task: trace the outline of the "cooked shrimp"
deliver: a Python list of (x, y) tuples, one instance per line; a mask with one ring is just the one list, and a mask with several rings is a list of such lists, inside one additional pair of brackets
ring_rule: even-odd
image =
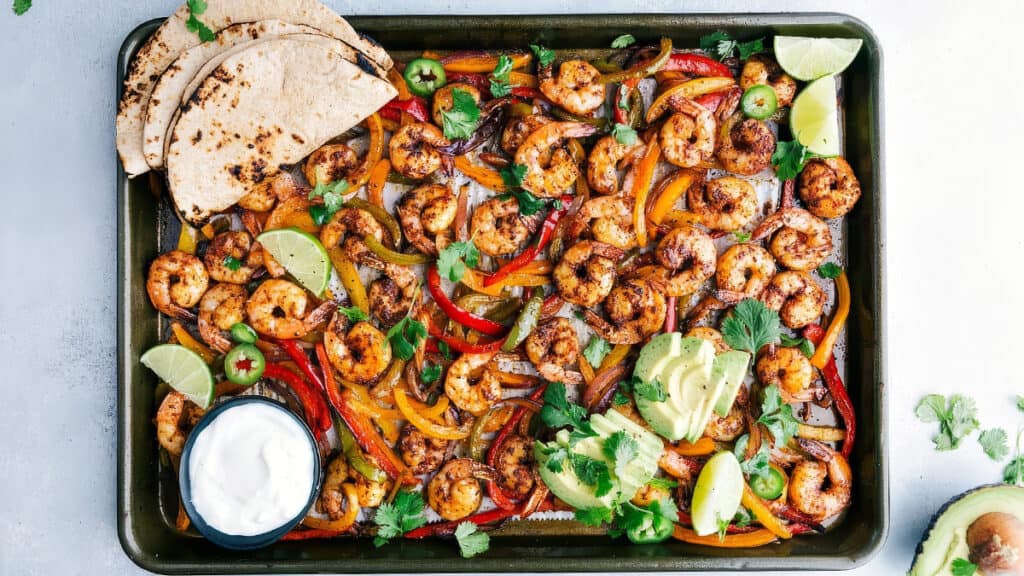
[(736, 113), (724, 122), (719, 130), (716, 154), (724, 169), (737, 174), (749, 175), (757, 174), (770, 166), (772, 155), (775, 149), (775, 136), (763, 121), (744, 117), (742, 113)]
[(204, 414), (204, 410), (180, 393), (172, 390), (167, 395), (162, 402), (157, 412), (155, 420), (158, 443), (172, 456), (181, 456), (188, 435)]
[(735, 244), (727, 249), (719, 259), (716, 275), (716, 283), (719, 290), (735, 293), (742, 297), (756, 298), (764, 291), (776, 271), (775, 263), (768, 251), (756, 244)]
[(692, 328), (685, 333), (683, 337), (690, 337), (699, 338), (710, 342), (714, 345), (717, 355), (731, 350), (730, 346), (726, 344), (722, 335), (719, 331), (713, 328), (704, 326), (701, 326)]
[(501, 149), (509, 155), (514, 156), (519, 148), (528, 136), (541, 127), (552, 122), (551, 118), (538, 114), (523, 116), (509, 120), (502, 132), (500, 143)]
[(812, 388), (813, 369), (808, 358), (797, 348), (769, 345), (764, 352), (757, 358), (756, 369), (759, 380), (766, 386), (777, 385), (784, 400), (790, 402), (808, 401), (812, 399), (814, 392)]
[(250, 257), (253, 242), (249, 234), (244, 231), (227, 231), (216, 235), (210, 243), (204, 256), (204, 262), (209, 275), (213, 280), (235, 284), (245, 284), (251, 280), (256, 268)]
[(556, 317), (544, 322), (531, 332), (526, 340), (525, 349), (528, 357), (543, 378), (551, 382), (559, 381), (571, 384), (582, 382), (582, 377), (580, 373), (566, 370), (564, 366), (576, 363), (579, 356), (579, 345), (578, 336), (570, 321), (563, 317)]
[(343, 315), (336, 313), (324, 334), (324, 345), (330, 362), (343, 378), (348, 381), (363, 383), (375, 380), (391, 364), (392, 350), (385, 334), (368, 322), (359, 322), (346, 331), (347, 321)]
[(372, 235), (377, 239), (383, 241), (385, 237), (384, 229), (376, 219), (367, 211), (355, 208), (343, 208), (334, 214), (329, 221), (322, 229), (320, 233), (320, 240), (324, 247), (331, 248), (340, 245), (347, 234), (353, 234), (357, 237), (361, 238), (368, 235)]
[(301, 338), (324, 322), (334, 310), (336, 306), (332, 301), (326, 301), (314, 309), (312, 299), (304, 289), (289, 281), (280, 279), (270, 279), (261, 283), (246, 303), (246, 315), (252, 328), (261, 334), (275, 338), (288, 339)]
[(451, 365), (448, 370), (444, 387), (446, 395), (460, 409), (479, 416), (485, 413), (491, 405), (502, 397), (502, 385), (492, 370), (490, 364), (495, 353), (484, 354), (464, 354), (458, 357)]
[(146, 286), (150, 301), (156, 309), (165, 315), (185, 320), (195, 319), (195, 315), (188, 309), (196, 305), (207, 290), (209, 277), (203, 262), (197, 257), (178, 250), (173, 250), (157, 257), (150, 266)]
[(753, 232), (752, 240), (757, 241), (775, 233), (768, 247), (780, 264), (792, 270), (814, 270), (826, 260), (832, 249), (832, 237), (828, 225), (823, 221), (804, 209), (793, 207), (780, 210), (765, 219)]
[(795, 80), (784, 72), (774, 58), (764, 53), (753, 55), (747, 60), (743, 68), (739, 79), (740, 87), (744, 90), (756, 85), (762, 84), (770, 86), (775, 92), (777, 100), (777, 106), (781, 108), (791, 105), (797, 90), (797, 85)]
[(630, 500), (635, 505), (641, 507), (645, 507), (656, 501), (661, 501), (667, 498), (671, 499), (673, 494), (667, 489), (647, 483), (640, 487)]
[(469, 94), (477, 105), (481, 99), (480, 91), (475, 87), (464, 83), (451, 83), (440, 88), (435, 91), (433, 97), (432, 113), (434, 122), (439, 126), (443, 126), (443, 113), (451, 110), (453, 106), (453, 92), (457, 89)]
[(255, 212), (266, 212), (271, 210), (279, 200), (303, 193), (302, 189), (289, 172), (281, 172), (276, 176), (266, 179), (255, 187), (238, 201), (239, 208)]
[(799, 195), (809, 211), (816, 216), (823, 218), (840, 218), (849, 213), (861, 196), (861, 186), (848, 162), (839, 156), (832, 158), (814, 158), (808, 161), (799, 177)]
[(557, 75), (552, 76), (552, 66), (541, 67), (538, 73), (540, 80), (539, 87), (541, 92), (550, 100), (573, 114), (587, 115), (604, 104), (606, 95), (606, 86), (597, 80), (601, 72), (588, 62), (581, 60), (570, 60), (562, 63), (559, 67)]
[(482, 253), (492, 256), (508, 255), (519, 251), (527, 242), (538, 224), (538, 215), (527, 217), (519, 215), (519, 201), (514, 197), (502, 198), (494, 197), (483, 202), (474, 210), (470, 223), (470, 230), (476, 246)]
[(818, 319), (822, 314), (827, 298), (826, 294), (818, 284), (807, 272), (799, 271), (784, 271), (774, 276), (760, 298), (768, 308), (778, 311), (783, 324), (792, 329), (802, 328)]
[(446, 520), (458, 520), (470, 515), (478, 509), (482, 501), (482, 491), (479, 480), (484, 479), (491, 480), (495, 479), (494, 471), (490, 467), (467, 458), (459, 458), (450, 461), (432, 478), (427, 487), (427, 501), (430, 507)]
[(852, 474), (849, 464), (843, 456), (820, 442), (804, 439), (797, 439), (800, 446), (819, 461), (804, 460), (796, 464), (790, 475), (789, 492), (789, 501), (796, 510), (819, 521), (837, 515), (851, 503)]
[(670, 163), (685, 168), (694, 167), (710, 159), (715, 152), (716, 123), (712, 112), (689, 99), (681, 98), (672, 100), (670, 104), (673, 111), (660, 130), (660, 142), (665, 159)]
[(623, 250), (627, 250), (636, 246), (637, 242), (636, 233), (632, 230), (633, 210), (633, 200), (619, 196), (602, 196), (591, 199), (584, 203), (577, 214), (575, 221), (580, 227), (589, 227), (593, 239)]
[(591, 150), (587, 163), (587, 178), (591, 188), (600, 193), (615, 195), (619, 190), (618, 163), (645, 144), (638, 138), (632, 145), (621, 144), (614, 136), (608, 135), (598, 140)]
[(405, 176), (414, 179), (423, 179), (436, 171), (442, 166), (442, 156), (435, 148), (450, 145), (439, 128), (431, 124), (422, 122), (414, 122), (401, 127), (391, 138), (388, 145), (390, 158), (394, 169)]
[(430, 473), (437, 469), (444, 462), (449, 443), (448, 440), (434, 438), (427, 436), (411, 425), (406, 425), (401, 432), (398, 445), (403, 462), (417, 475)]
[(337, 454), (328, 465), (325, 473), (319, 501), (320, 509), (334, 521), (344, 516), (344, 506), (347, 500), (341, 486), (348, 480), (349, 471), (345, 455)]
[(584, 311), (586, 321), (608, 342), (614, 344), (636, 344), (642, 341), (648, 336), (660, 330), (664, 324), (667, 308), (663, 287), (648, 279), (630, 279), (613, 288), (604, 302), (603, 306), (608, 316), (608, 322), (589, 310)]
[(757, 194), (753, 186), (747, 181), (731, 176), (726, 176), (696, 184), (687, 190), (687, 209), (699, 217), (702, 224), (711, 229), (729, 232), (738, 230), (750, 222), (758, 210)]
[(655, 259), (670, 273), (666, 276), (666, 296), (680, 297), (693, 294), (715, 273), (717, 262), (717, 251), (712, 238), (705, 232), (693, 226), (684, 224), (668, 232), (659, 243), (654, 252)]
[(201, 338), (211, 347), (221, 353), (227, 353), (234, 345), (231, 339), (224, 335), (224, 331), (228, 331), (234, 325), (244, 321), (244, 308), (248, 294), (244, 286), (227, 283), (220, 283), (213, 286), (205, 293), (199, 303), (198, 328)]
[[(538, 196), (547, 198), (559, 196), (569, 188), (579, 176), (579, 167), (566, 150), (560, 146), (563, 140), (570, 138), (581, 138), (589, 136), (595, 132), (596, 128), (587, 124), (572, 122), (552, 122), (539, 128), (528, 136), (515, 154), (515, 163), (528, 167), (522, 182), (522, 187)], [(557, 147), (552, 154), (551, 148)]]
[(428, 237), (427, 233), (436, 235), (448, 230), (452, 225), (456, 215), (458, 203), (455, 195), (447, 185), (430, 184), (407, 191), (395, 206), (405, 235), (409, 242), (423, 253), (436, 256), (438, 251), (433, 239)]
[(370, 480), (358, 472), (351, 473), (355, 480), (355, 489), (360, 507), (376, 507), (382, 504), (390, 489), (392, 484), (391, 479), (386, 479), (382, 482), (377, 482)]
[(591, 241), (584, 241), (575, 244), (567, 249), (553, 271), (554, 283), (561, 297), (569, 303), (584, 306), (594, 306), (603, 300), (611, 291), (616, 279), (616, 263), (624, 255), (621, 250), (602, 243)]
[(741, 386), (736, 398), (727, 415), (723, 417), (712, 411), (711, 417), (704, 431), (704, 435), (720, 442), (730, 442), (734, 440), (746, 431), (746, 421), (742, 407), (747, 403), (748, 392), (746, 386)]
[(359, 159), (356, 153), (346, 144), (327, 144), (314, 151), (308, 158), (303, 168), (304, 175), (311, 186), (319, 184), (329, 184), (336, 181), (345, 179), (359, 164)]
[(414, 304), (418, 293), (419, 281), (415, 272), (408, 267), (383, 261), (371, 252), (361, 238), (349, 237), (343, 244), (343, 249), (347, 257), (355, 264), (367, 266), (382, 272), (382, 275), (371, 283), (368, 294), (371, 313), (379, 319), (382, 325), (390, 327), (396, 324), (404, 318)]
[(497, 454), (495, 466), (499, 479), (499, 484), (511, 493), (515, 498), (525, 498), (533, 488), (535, 484), (533, 469), (533, 440), (520, 435), (514, 434), (508, 436), (497, 448)]

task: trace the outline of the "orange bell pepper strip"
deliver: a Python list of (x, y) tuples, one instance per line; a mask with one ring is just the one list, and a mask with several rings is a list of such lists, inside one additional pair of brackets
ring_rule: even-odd
[(697, 440), (697, 442), (691, 443), (685, 440), (680, 441), (679, 444), (674, 446), (670, 445), (669, 448), (683, 456), (705, 456), (715, 452), (715, 443), (711, 438), (704, 436)]
[(187, 223), (182, 222), (176, 249), (189, 254), (194, 255), (196, 252), (198, 241), (198, 231)]
[(401, 412), (411, 424), (424, 434), (433, 438), (449, 440), (461, 440), (467, 438), (471, 430), (467, 427), (458, 428), (440, 425), (430, 420), (416, 410), (409, 402), (405, 391), (397, 388), (394, 393), (395, 403)]
[(310, 516), (306, 516), (302, 521), (303, 526), (317, 530), (334, 531), (339, 532), (346, 531), (354, 525), (361, 508), (359, 504), (358, 495), (354, 485), (349, 483), (341, 484), (341, 489), (344, 494), (346, 502), (345, 512), (341, 518), (333, 520)]
[[(450, 55), (440, 59), (446, 72), (469, 73), (489, 73), (493, 71), (498, 63), (499, 56), (470, 52)], [(507, 55), (512, 59), (512, 69), (514, 70), (526, 67), (532, 60), (532, 53), (516, 53)]]
[(748, 483), (744, 482), (744, 488), (741, 500), (741, 504), (752, 512), (755, 518), (769, 531), (775, 536), (782, 539), (788, 539), (792, 537), (792, 533), (780, 519), (773, 515), (771, 511), (762, 499), (754, 494)]
[(593, 380), (595, 376), (594, 368), (587, 359), (581, 356), (579, 360), (579, 370), (583, 377), (585, 383), (590, 384)]
[(487, 188), (496, 192), (503, 193), (508, 191), (503, 179), (499, 172), (483, 166), (474, 165), (469, 159), (464, 156), (457, 156), (454, 161), (455, 167), (467, 177)]
[(393, 67), (387, 71), (387, 78), (394, 86), (398, 93), (396, 97), (397, 100), (409, 100), (412, 96), (402, 73), (398, 69)]
[(693, 99), (702, 95), (727, 89), (735, 85), (735, 80), (730, 77), (703, 77), (687, 81), (670, 87), (655, 98), (646, 114), (647, 123), (652, 123), (669, 109), (671, 101), (682, 98)]
[(537, 76), (532, 74), (513, 71), (509, 73), (509, 84), (512, 86), (537, 88), (539, 84)]
[(368, 182), (374, 168), (381, 161), (384, 151), (384, 128), (379, 114), (375, 113), (367, 117), (364, 123), (369, 133), (369, 142), (366, 154), (363, 160), (347, 178), (349, 185), (346, 194), (354, 193)]
[(812, 439), (824, 442), (841, 442), (845, 440), (846, 436), (846, 431), (840, 428), (821, 426), (815, 426), (799, 423), (798, 427), (797, 436), (801, 438)]
[(367, 185), (367, 196), (370, 203), (384, 209), (383, 192), (389, 174), (391, 170), (391, 162), (387, 159), (382, 159), (372, 168)]
[(835, 312), (825, 334), (810, 360), (811, 364), (820, 370), (825, 368), (832, 356), (834, 346), (850, 312), (851, 302), (851, 290), (845, 271), (842, 271), (836, 279), (837, 299), (837, 304)]
[(599, 371), (603, 371), (610, 367), (621, 363), (632, 349), (632, 345), (622, 344), (618, 344), (608, 354), (603, 360), (598, 370)]
[(368, 295), (356, 268), (343, 252), (339, 246), (328, 247), (328, 253), (332, 263), (338, 274), (341, 281), (347, 292), (352, 305), (357, 307), (365, 313), (369, 315)]
[(651, 187), (655, 169), (660, 159), (661, 150), (657, 140), (652, 138), (643, 156), (638, 165), (632, 188), (632, 194), (635, 200), (633, 218), (634, 231), (640, 248), (646, 247), (648, 240), (646, 210), (647, 199)]
[(178, 322), (172, 322), (170, 326), (172, 332), (180, 345), (199, 355), (207, 364), (211, 364), (217, 356), (215, 352), (197, 340)]
[[(679, 200), (696, 180), (698, 175), (694, 171), (686, 169), (681, 169), (669, 175), (660, 182), (657, 193), (647, 207), (647, 220), (654, 228), (660, 225)], [(652, 236), (657, 231), (651, 230)]]
[(766, 545), (777, 540), (777, 536), (767, 529), (762, 529), (742, 534), (730, 534), (720, 539), (717, 535), (699, 536), (691, 529), (678, 525), (674, 527), (673, 538), (688, 543), (721, 548), (752, 548)]

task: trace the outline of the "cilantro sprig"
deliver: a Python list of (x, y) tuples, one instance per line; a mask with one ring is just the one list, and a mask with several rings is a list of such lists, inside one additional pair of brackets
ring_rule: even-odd
[(191, 32), (197, 33), (202, 42), (210, 42), (216, 39), (216, 34), (206, 25), (197, 18), (205, 12), (207, 8), (207, 2), (204, 0), (187, 0), (187, 4), (190, 14), (186, 22), (186, 28)]
[(357, 307), (343, 307), (339, 306), (336, 311), (352, 322), (360, 322), (369, 320), (369, 316), (361, 309)]
[(993, 428), (981, 432), (978, 438), (979, 443), (982, 447), (986, 455), (992, 460), (997, 462), (1002, 460), (1009, 454), (1008, 441), (1008, 437), (1006, 431), (1000, 428)]
[[(500, 174), (507, 189), (509, 195), (514, 196), (518, 202), (520, 215), (525, 216), (530, 216), (543, 209), (546, 204), (544, 200), (538, 198), (528, 191), (522, 188), (522, 183), (527, 171), (527, 166), (518, 164), (513, 164), (501, 169)], [(506, 198), (511, 196), (503, 195), (499, 198)]]
[(628, 146), (633, 145), (637, 140), (637, 131), (628, 125), (620, 123), (616, 123), (611, 130), (611, 134), (616, 140), (620, 144)]
[(657, 379), (646, 381), (634, 374), (628, 381), (623, 381), (619, 383), (619, 389), (623, 392), (630, 392), (636, 397), (642, 398), (652, 402), (664, 402), (667, 398), (667, 394), (663, 384)]
[(511, 93), (511, 88), (509, 76), (513, 66), (513, 59), (507, 55), (503, 54), (499, 56), (498, 61), (490, 77), (490, 91), (493, 97), (498, 98), (506, 96)]
[(453, 242), (439, 252), (437, 263), (439, 274), (443, 277), (453, 282), (457, 282), (462, 279), (467, 268), (474, 268), (479, 264), (480, 252), (471, 239), (464, 242)]
[(444, 137), (448, 139), (469, 139), (477, 128), (481, 112), (476, 102), (470, 93), (464, 90), (456, 88), (452, 90), (452, 108), (441, 112)]
[(636, 41), (635, 37), (630, 34), (624, 34), (616, 37), (611, 43), (611, 48), (616, 49), (620, 49), (625, 48), (635, 43)]
[(472, 522), (466, 521), (459, 524), (456, 529), (455, 535), (460, 551), (460, 555), (464, 558), (471, 558), (489, 550), (489, 536), (487, 533), (480, 531), (478, 526)]
[(839, 277), (843, 270), (838, 264), (831, 262), (826, 262), (818, 267), (816, 271), (819, 276), (826, 279), (834, 279)]
[(584, 358), (589, 362), (591, 366), (595, 368), (599, 367), (604, 359), (611, 350), (611, 345), (605, 340), (597, 336), (593, 336), (583, 351)]
[(229, 270), (233, 271), (237, 271), (242, 267), (242, 262), (238, 259), (233, 256), (229, 255), (225, 256), (222, 262), (223, 266)]
[(332, 216), (342, 208), (344, 203), (344, 193), (348, 191), (350, 185), (343, 179), (328, 183), (318, 182), (310, 192), (307, 198), (311, 201), (319, 197), (324, 201), (322, 205), (317, 204), (310, 206), (309, 211), (310, 215), (315, 223), (319, 226), (323, 226), (330, 220)]
[(392, 503), (382, 504), (377, 510), (374, 519), (378, 527), (376, 535), (373, 541), (376, 547), (382, 546), (392, 538), (400, 536), (409, 531), (420, 527), (427, 523), (424, 514), (425, 504), (422, 497), (419, 493), (400, 489)]
[(791, 141), (778, 140), (776, 148), (771, 157), (771, 163), (776, 169), (776, 174), (780, 180), (785, 180), (794, 179), (803, 169), (807, 161), (814, 156), (797, 138)]
[(746, 42), (740, 42), (733, 38), (729, 33), (722, 30), (717, 30), (711, 34), (702, 36), (699, 41), (699, 45), (701, 49), (713, 55), (719, 60), (723, 60), (732, 56), (734, 52), (738, 50), (740, 59), (745, 60), (756, 53), (764, 51), (764, 47), (763, 38), (759, 38)]
[(438, 364), (433, 364), (428, 362), (425, 365), (421, 374), (421, 378), (424, 383), (430, 384), (437, 381), (441, 377), (442, 367)]
[(937, 422), (939, 426), (939, 432), (933, 439), (936, 449), (940, 451), (952, 450), (958, 448), (961, 440), (979, 428), (976, 405), (973, 399), (963, 395), (957, 394), (951, 395), (948, 399), (939, 394), (931, 394), (922, 398), (915, 409), (915, 414), (920, 421), (927, 423)]
[(740, 462), (741, 470), (748, 478), (763, 477), (767, 478), (771, 476), (770, 459), (770, 449), (766, 443), (762, 442), (758, 450), (750, 459), (746, 459), (746, 453), (749, 442), (749, 435), (745, 434), (736, 441), (734, 446), (733, 453)]
[(793, 338), (785, 334), (780, 334), (781, 344), (786, 347), (794, 347), (799, 349), (806, 357), (811, 358), (815, 351), (815, 346), (811, 341), (806, 338)]
[(777, 386), (771, 385), (764, 389), (764, 399), (762, 403), (760, 416), (758, 422), (764, 424), (773, 437), (775, 446), (784, 446), (797, 434), (799, 423), (793, 414), (792, 406), (782, 401), (780, 392)]
[(963, 558), (955, 558), (952, 562), (950, 567), (952, 576), (973, 576), (977, 570), (977, 565)]
[(778, 312), (770, 309), (757, 299), (747, 298), (734, 307), (732, 316), (725, 319), (722, 324), (721, 331), (726, 343), (734, 349), (747, 351), (755, 355), (764, 345), (780, 341), (781, 325)]
[(543, 68), (549, 66), (554, 60), (556, 55), (554, 51), (546, 48), (542, 45), (538, 44), (530, 44), (529, 46), (537, 59), (539, 66)]
[(14, 0), (13, 4), (12, 9), (15, 14), (19, 16), (25, 14), (32, 6), (32, 0)]

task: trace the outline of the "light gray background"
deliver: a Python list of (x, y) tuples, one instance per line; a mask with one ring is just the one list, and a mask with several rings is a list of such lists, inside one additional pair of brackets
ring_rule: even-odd
[[(1024, 392), (1020, 374), (1024, 306), (1020, 306), (1022, 251), (1024, 128), (1020, 106), (1024, 91), (1018, 34), (1021, 2), (896, 2), (723, 1), (719, 2), (519, 0), (453, 0), (445, 2), (402, 0), (377, 4), (330, 1), (342, 14), (493, 13), (616, 12), (778, 11), (844, 11), (865, 20), (881, 38), (885, 59), (885, 138), (887, 150), (889, 386), (892, 531), (884, 551), (857, 575), (904, 573), (929, 516), (949, 497), (975, 485), (999, 480), (1001, 466), (987, 460), (972, 437), (955, 453), (934, 453), (929, 442), (931, 427), (913, 421), (912, 407), (925, 392), (968, 392), (978, 400), (983, 426), (1003, 426), (1012, 434), (1024, 420), (1011, 406), (1010, 395)], [(3, 0), (0, 17), (0, 399), (0, 574), (133, 574), (141, 572), (121, 552), (115, 528), (115, 157), (113, 141), (115, 57), (123, 37), (140, 22), (172, 12), (177, 0), (87, 2), (66, 0), (39, 0), (27, 15), (17, 18)]]

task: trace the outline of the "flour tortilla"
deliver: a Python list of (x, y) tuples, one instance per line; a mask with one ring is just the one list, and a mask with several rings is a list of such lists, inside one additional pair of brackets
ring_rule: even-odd
[[(140, 50), (131, 64), (124, 86), (116, 122), (116, 145), (123, 167), (128, 175), (134, 177), (149, 170), (143, 150), (143, 133), (148, 101), (155, 83), (167, 67), (184, 51), (201, 43), (197, 34), (188, 30), (186, 24), (191, 12), (185, 3), (158, 28)], [(353, 47), (382, 69), (389, 70), (393, 64), (384, 49), (370, 39), (359, 34), (344, 19), (316, 0), (208, 0), (206, 11), (198, 18), (215, 33), (233, 24), (266, 20), (280, 20), (290, 23), (310, 26)]]
[(332, 138), (356, 125), (394, 97), (397, 92), (390, 83), (366, 72), (324, 44), (297, 38), (282, 37), (258, 43), (226, 59), (204, 79), (180, 113), (168, 137), (168, 149), (165, 161), (169, 189), (182, 218), (199, 225), (213, 213), (227, 209), (263, 180), (298, 162)]

